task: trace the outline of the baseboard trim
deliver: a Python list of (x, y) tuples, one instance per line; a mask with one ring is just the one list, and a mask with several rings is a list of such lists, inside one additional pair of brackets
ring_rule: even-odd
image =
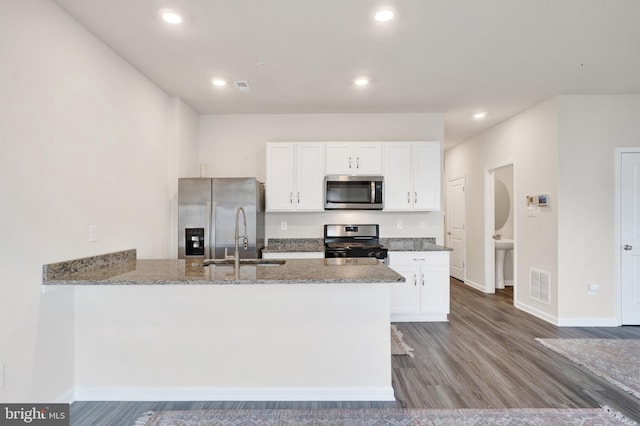
[(391, 322), (448, 322), (448, 314), (391, 314)]
[(520, 302), (516, 301), (514, 304), (515, 307), (521, 310), (539, 318), (554, 325), (558, 325), (558, 319), (556, 316), (549, 314), (529, 305), (524, 304)]
[(199, 387), (147, 388), (118, 387), (98, 388), (76, 388), (75, 395), (75, 401), (200, 401), (204, 400), (213, 401), (395, 401), (393, 388), (390, 386), (375, 388), (237, 388)]
[(617, 319), (613, 318), (558, 318), (557, 325), (561, 327), (616, 327), (621, 326)]
[(55, 399), (52, 403), (69, 403), (69, 404), (75, 401), (75, 392), (73, 388), (70, 388)]
[(485, 291), (485, 290), (484, 286), (473, 281), (469, 280), (465, 280), (464, 283), (469, 286), (484, 293)]

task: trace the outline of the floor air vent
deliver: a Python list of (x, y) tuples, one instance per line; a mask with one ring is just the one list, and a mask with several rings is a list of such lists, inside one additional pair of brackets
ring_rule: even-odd
[(546, 304), (550, 304), (550, 273), (545, 271), (539, 270), (534, 268), (530, 268), (530, 297), (533, 299)]

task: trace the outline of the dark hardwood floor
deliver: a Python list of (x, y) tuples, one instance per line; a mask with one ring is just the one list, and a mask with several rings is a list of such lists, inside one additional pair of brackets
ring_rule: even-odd
[(396, 397), (404, 407), (438, 408), (582, 408), (608, 405), (636, 420), (640, 420), (640, 401), (632, 396), (540, 344), (534, 338), (640, 338), (640, 327), (588, 328), (559, 328), (513, 307), (512, 287), (499, 291), (494, 295), (483, 294), (451, 279), (451, 311), (449, 323), (413, 323), (397, 324), (404, 334), (406, 343), (415, 348), (415, 358), (393, 357), (393, 380)]
[(637, 399), (538, 343), (533, 338), (640, 338), (640, 327), (590, 328), (559, 328), (514, 308), (512, 288), (501, 290), (494, 295), (486, 295), (451, 279), (451, 313), (449, 323), (397, 323), (398, 328), (404, 333), (406, 343), (414, 348), (415, 357), (392, 356), (393, 381), (397, 402), (76, 402), (71, 405), (71, 425), (119, 426), (132, 424), (143, 412), (150, 410), (225, 408), (256, 408), (261, 409), (284, 408), (388, 408), (392, 407), (427, 408), (583, 408), (607, 405), (636, 421), (640, 421), (640, 405)]

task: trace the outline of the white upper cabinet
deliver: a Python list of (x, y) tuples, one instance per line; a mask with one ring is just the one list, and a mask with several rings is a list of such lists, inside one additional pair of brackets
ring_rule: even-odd
[(384, 210), (391, 211), (432, 211), (441, 209), (441, 166), (442, 158), (440, 142), (389, 142), (384, 144), (384, 165), (385, 189)]
[(325, 173), (328, 175), (382, 175), (382, 153), (383, 143), (379, 142), (328, 142), (326, 145), (326, 162)]
[(266, 211), (324, 211), (323, 197), (324, 159), (324, 143), (311, 143), (269, 142), (266, 146), (267, 155), (266, 174)]

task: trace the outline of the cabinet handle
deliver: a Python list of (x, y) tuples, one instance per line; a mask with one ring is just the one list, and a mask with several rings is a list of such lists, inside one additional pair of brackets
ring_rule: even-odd
[(410, 192), (407, 192), (407, 203), (410, 204)]
[(357, 157), (356, 160), (356, 168), (359, 169), (359, 157)]
[(424, 274), (421, 275), (422, 286), (425, 286)]
[(290, 204), (293, 204), (293, 195), (291, 191), (290, 194)]
[(300, 203), (300, 194), (298, 191), (297, 196), (297, 201), (299, 205)]
[(348, 168), (351, 169), (352, 167), (352, 158), (350, 155), (348, 162)]
[(415, 197), (415, 201), (413, 201), (417, 204), (418, 203), (418, 199), (417, 192), (414, 192)]
[(415, 272), (413, 275), (413, 285), (416, 286), (417, 284), (417, 278)]

